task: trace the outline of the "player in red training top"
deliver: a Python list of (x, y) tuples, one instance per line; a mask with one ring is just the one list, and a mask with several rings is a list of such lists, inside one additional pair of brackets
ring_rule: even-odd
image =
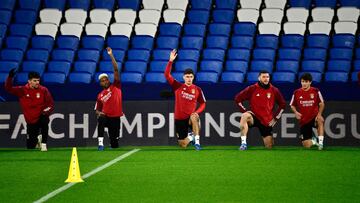
[(301, 77), (301, 83), (302, 87), (294, 91), (290, 104), (292, 110), (295, 114), (296, 118), (299, 120), (302, 143), (305, 148), (309, 148), (316, 143), (312, 139), (312, 129), (317, 127), (319, 141), (318, 145), (318, 149), (321, 150), (323, 149), (324, 132), (324, 119), (322, 115), (325, 106), (323, 98), (318, 88), (311, 87), (312, 77), (310, 73), (304, 73)]
[[(38, 143), (38, 145), (42, 151), (47, 151), (48, 126), (49, 122), (49, 116), (53, 110), (54, 106), (53, 98), (47, 88), (41, 85), (40, 84), (40, 77), (39, 73), (35, 72), (28, 72), (28, 83), (23, 86), (13, 86), (12, 82), (14, 77), (16, 73), (16, 69), (11, 69), (5, 83), (5, 90), (14, 95), (19, 97), (19, 101), (27, 124), (27, 149), (34, 149)], [(41, 130), (41, 135), (38, 134)]]
[(104, 148), (103, 140), (104, 138), (104, 128), (107, 127), (108, 129), (111, 149), (120, 147), (118, 142), (120, 130), (120, 117), (123, 116), (122, 105), (122, 95), (119, 72), (117, 63), (112, 52), (112, 49), (108, 47), (107, 52), (111, 59), (114, 70), (114, 80), (113, 84), (110, 83), (109, 76), (105, 73), (103, 73), (98, 76), (100, 85), (103, 89), (98, 95), (95, 107), (98, 123), (98, 150), (103, 152)]
[[(205, 98), (201, 88), (193, 84), (194, 77), (194, 73), (192, 69), (186, 69), (184, 72), (183, 78), (185, 82), (184, 84), (179, 82), (173, 78), (170, 74), (173, 62), (177, 56), (176, 50), (174, 50), (170, 53), (170, 57), (164, 73), (165, 77), (172, 88), (175, 94), (175, 128), (176, 134), (178, 138), (178, 145), (184, 148), (191, 142), (196, 144), (194, 144), (196, 150), (201, 150), (199, 132), (200, 134), (200, 122), (199, 115), (205, 108)], [(194, 135), (189, 132), (190, 127)], [(196, 109), (198, 103), (201, 105)]]
[[(235, 101), (238, 106), (243, 114), (242, 114), (240, 122), (240, 129), (241, 143), (240, 150), (247, 150), (247, 144), (246, 140), (249, 127), (258, 127), (263, 138), (264, 144), (266, 148), (271, 149), (273, 145), (273, 138), (272, 134), (273, 127), (280, 118), (283, 111), (286, 105), (285, 101), (280, 91), (274, 86), (270, 82), (270, 76), (269, 72), (265, 71), (260, 71), (258, 77), (259, 81), (255, 84), (249, 86), (236, 95)], [(248, 110), (243, 106), (243, 102), (247, 100), (249, 101), (250, 109)], [(275, 102), (278, 106), (276, 113), (274, 114)]]

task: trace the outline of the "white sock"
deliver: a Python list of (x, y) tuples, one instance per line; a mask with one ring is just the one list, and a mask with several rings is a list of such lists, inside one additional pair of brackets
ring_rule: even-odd
[(319, 145), (323, 145), (324, 137), (325, 136), (318, 136), (319, 144)]
[(98, 137), (98, 141), (99, 145), (98, 143), (99, 146), (103, 146), (103, 141), (104, 137)]
[(200, 144), (200, 136), (199, 135), (195, 135), (194, 139), (195, 137), (195, 144), (201, 145)]
[(242, 134), (241, 139), (241, 144), (247, 144), (246, 137), (247, 139), (247, 136), (243, 136)]
[(194, 139), (193, 135), (188, 135), (187, 138), (187, 140), (188, 138), (191, 143)]

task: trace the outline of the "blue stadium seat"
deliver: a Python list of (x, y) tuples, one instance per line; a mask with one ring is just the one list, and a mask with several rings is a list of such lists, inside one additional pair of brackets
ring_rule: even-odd
[(1, 59), (5, 61), (13, 61), (19, 63), (21, 63), (23, 58), (24, 53), (23, 52), (23, 51), (16, 49), (2, 49), (1, 52)]
[(329, 36), (324, 34), (311, 34), (307, 36), (306, 45), (308, 47), (318, 48), (322, 48), (327, 49), (329, 45)]
[(153, 72), (164, 72), (165, 69), (167, 65), (168, 61), (152, 61), (150, 64), (150, 71)]
[[(169, 49), (154, 49), (152, 53), (152, 58), (155, 60), (161, 60), (168, 61), (169, 59), (170, 54), (171, 50)], [(178, 58), (179, 60), (179, 57)]]
[(59, 10), (62, 11), (65, 9), (66, 1), (67, 0), (46, 0), (44, 1), (45, 7), (46, 8), (54, 8)]
[[(312, 76), (312, 82), (315, 83), (320, 83), (322, 80), (322, 73), (316, 72), (307, 71), (306, 73), (310, 73)], [(298, 75), (298, 79), (300, 82), (300, 77), (306, 72), (299, 72)]]
[(263, 48), (268, 48), (277, 49), (278, 45), (278, 36), (269, 34), (258, 34), (256, 38), (256, 47)]
[(51, 72), (47, 72), (43, 74), (42, 78), (42, 82), (46, 84), (64, 84), (66, 80), (66, 75), (63, 73)]
[(327, 50), (322, 48), (305, 48), (304, 51), (304, 59), (317, 60), (321, 60), (325, 61), (326, 60)]
[(11, 11), (4, 10), (0, 10), (0, 23), (3, 24), (8, 25), (10, 23), (11, 19), (11, 15), (12, 15)]
[[(112, 72), (106, 72), (106, 74), (107, 74), (109, 79), (111, 83), (114, 81), (114, 73)], [(105, 73), (103, 72), (97, 72), (96, 74), (95, 72), (94, 81), (97, 83), (99, 83), (99, 79), (98, 78), (100, 74)]]
[(70, 9), (71, 8), (75, 8), (82, 9), (86, 11), (88, 11), (90, 7), (91, 1), (92, 0), (68, 0), (69, 4)]
[(239, 35), (254, 36), (256, 31), (256, 25), (254, 23), (248, 22), (236, 22), (238, 23), (234, 23), (233, 31), (234, 35)]
[(348, 82), (349, 76), (349, 74), (345, 72), (326, 72), (325, 75), (325, 82)]
[[(121, 62), (121, 64), (124, 60), (125, 56), (125, 51), (123, 50), (119, 50), (113, 49), (112, 51), (115, 59), (117, 62)], [(106, 49), (104, 49), (102, 53), (102, 59), (105, 61), (111, 61), (111, 59), (109, 55), (108, 54)]]
[(350, 49), (354, 48), (355, 44), (355, 36), (351, 34), (334, 34), (332, 38), (332, 43), (333, 47), (344, 48), (350, 48)]
[(104, 45), (104, 38), (100, 36), (83, 36), (81, 40), (82, 46), (83, 48), (90, 49), (94, 49), (99, 51), (103, 49)]
[(82, 72), (91, 73), (89, 74), (94, 75), (96, 68), (96, 63), (92, 61), (76, 61), (74, 64), (74, 72)]
[[(99, 64), (99, 72), (113, 72), (114, 70), (113, 66), (111, 61), (100, 61)], [(119, 72), (121, 71), (122, 63), (118, 61), (117, 61)]]
[(336, 0), (314, 0), (315, 6), (316, 7), (329, 7), (334, 9), (336, 6)]
[(351, 7), (355, 7), (360, 8), (360, 2), (357, 0), (339, 0), (341, 6)]
[(113, 49), (118, 49), (127, 50), (129, 45), (129, 39), (125, 36), (117, 36), (113, 35), (108, 37), (107, 38), (107, 46), (111, 47)]
[(227, 60), (225, 66), (225, 70), (228, 71), (235, 72), (239, 72), (246, 73), (248, 68), (248, 62), (244, 61), (236, 60)]
[(354, 68), (354, 71), (360, 71), (360, 60), (354, 60), (354, 66), (353, 64)]
[(226, 82), (235, 83), (243, 83), (244, 81), (244, 73), (237, 72), (233, 72), (228, 71), (224, 72), (223, 72), (221, 76), (221, 82), (228, 83)]
[(177, 37), (165, 36), (160, 36), (158, 37), (157, 38), (157, 48), (164, 49), (177, 49), (178, 47), (179, 41)]
[(188, 23), (184, 25), (184, 36), (197, 36), (204, 37), (205, 35), (206, 30), (206, 26), (204, 24), (194, 23)]
[(197, 23), (204, 24), (206, 25), (209, 21), (209, 11), (201, 10), (191, 10), (187, 12), (187, 18), (189, 23)]
[(206, 10), (210, 10), (212, 6), (212, 0), (190, 0), (192, 10), (193, 9)]
[(147, 63), (142, 61), (126, 61), (124, 67), (124, 71), (128, 72), (132, 72), (139, 73), (143, 76), (145, 73), (147, 69)]
[(28, 49), (26, 56), (27, 61), (28, 60), (35, 61), (39, 61), (47, 63), (49, 56), (49, 52), (45, 50), (41, 49)]
[(286, 34), (281, 36), (281, 47), (286, 48), (293, 48), (302, 49), (304, 44), (304, 36), (296, 34)]
[(263, 60), (274, 61), (275, 57), (275, 51), (274, 49), (262, 48), (255, 48), (253, 52), (253, 59), (256, 60)]
[(163, 73), (149, 72), (150, 73), (146, 73), (145, 77), (145, 81), (147, 82), (154, 83), (167, 83), (166, 79)]
[(128, 50), (128, 52), (127, 57), (128, 55), (128, 60), (135, 61), (139, 61), (148, 62), (150, 57), (150, 51), (146, 50), (138, 49), (130, 49), (132, 50)]
[(74, 52), (73, 50), (63, 49), (54, 49), (52, 52), (52, 60), (62, 61), (66, 61), (72, 63), (74, 58)]
[(250, 51), (249, 49), (245, 49), (231, 48), (232, 49), (228, 49), (227, 58), (229, 60), (242, 60), (248, 62), (250, 58)]
[(289, 0), (289, 3), (291, 7), (303, 7), (307, 9), (310, 9), (311, 5), (311, 0)]
[(8, 78), (8, 73), (2, 72), (0, 72), (0, 84), (1, 84), (5, 83), (7, 76)]
[(214, 72), (218, 74), (221, 74), (223, 65), (223, 62), (219, 61), (211, 60), (203, 60), (200, 64), (200, 71)]
[(281, 60), (292, 60), (299, 61), (301, 57), (301, 51), (300, 49), (292, 48), (280, 48), (278, 51), (278, 58)]
[(230, 10), (219, 9), (215, 9), (212, 14), (213, 22), (218, 23), (228, 23), (229, 25), (233, 23), (234, 17), (234, 11)]
[(35, 11), (29, 10), (17, 10), (15, 13), (15, 23), (19, 23), (26, 24), (34, 25), (36, 21), (37, 17), (37, 15)]
[(253, 72), (258, 72), (262, 70), (265, 70), (269, 72), (270, 73), (272, 73), (273, 69), (273, 63), (272, 61), (262, 60), (253, 60), (251, 63), (251, 68), (249, 69)]
[(4, 72), (8, 73), (11, 69), (16, 68), (20, 67), (19, 66), (19, 63), (12, 61), (0, 61), (0, 72)]
[(22, 64), (22, 71), (27, 72), (33, 71), (38, 72), (41, 76), (44, 73), (45, 69), (45, 64), (44, 62), (34, 61), (24, 61)]
[(37, 12), (39, 9), (41, 2), (41, 0), (19, 0), (19, 7), (22, 9), (33, 10)]
[(10, 29), (10, 35), (15, 36), (19, 36), (29, 38), (31, 36), (32, 32), (32, 25), (26, 24), (11, 24)]
[(351, 61), (345, 60), (329, 60), (328, 63), (327, 67), (327, 71), (340, 72), (346, 72), (348, 73), (350, 71), (351, 67)]
[(299, 69), (299, 63), (298, 61), (290, 60), (278, 60), (276, 63), (276, 71), (286, 72), (290, 72), (297, 73)]
[(296, 78), (296, 77), (295, 73), (291, 72), (274, 72), (272, 75), (272, 82), (279, 82), (294, 83)]
[(72, 72), (74, 73), (70, 73), (68, 77), (68, 81), (71, 83), (75, 83), (90, 84), (92, 80), (92, 75), (90, 73), (80, 72)]
[(201, 50), (203, 46), (203, 39), (202, 37), (188, 36), (184, 36), (183, 38), (182, 36), (181, 42), (182, 48), (186, 48), (193, 49)]
[(74, 36), (65, 35), (62, 35), (58, 36), (56, 41), (57, 47), (63, 49), (67, 49), (74, 50), (74, 51), (78, 49), (79, 42), (79, 38), (78, 38)]
[(176, 23), (161, 23), (159, 26), (159, 35), (162, 36), (172, 36), (179, 37), (181, 33), (181, 25), (180, 25)]
[(127, 9), (125, 8), (131, 9), (137, 11), (139, 10), (141, 4), (141, 0), (118, 0), (118, 4), (119, 8), (123, 8)]
[(70, 72), (71, 64), (70, 62), (62, 61), (50, 61), (47, 68), (48, 72), (55, 72), (64, 73), (66, 77), (67, 77)]
[(237, 0), (215, 0), (216, 9), (224, 9), (235, 10), (237, 7)]
[(231, 25), (230, 24), (220, 23), (211, 23), (209, 26), (209, 34), (212, 35), (220, 35), (227, 36), (227, 38), (230, 34), (231, 29)]
[(115, 0), (94, 0), (93, 3), (95, 8), (100, 9), (107, 9), (111, 11), (113, 10), (114, 6)]
[(252, 49), (254, 41), (253, 37), (249, 36), (233, 36), (231, 39), (231, 47), (236, 48), (241, 48)]
[(20, 72), (16, 74), (15, 79), (15, 83), (18, 84), (27, 84), (28, 82), (28, 72)]
[(206, 40), (206, 44), (207, 48), (217, 48), (226, 50), (228, 47), (228, 37), (220, 36), (208, 36)]
[(356, 59), (360, 59), (360, 48), (356, 48), (355, 51), (355, 57)]
[(23, 51), (25, 51), (28, 45), (28, 38), (24, 37), (14, 36), (10, 36), (6, 38), (6, 47), (9, 48), (19, 49)]
[(325, 62), (320, 60), (303, 60), (302, 63), (302, 71), (307, 72), (305, 71), (312, 72), (316, 72), (323, 73), (324, 71), (325, 66)]
[[(178, 57), (177, 55), (178, 60), (188, 60), (197, 62), (199, 60), (200, 56), (200, 51), (195, 49), (181, 49), (179, 50), (178, 51)], [(166, 60), (170, 59), (169, 58), (169, 53), (168, 56)]]
[(194, 71), (195, 74), (197, 71), (197, 62), (193, 61), (187, 61), (183, 60), (185, 61), (177, 61), (175, 64), (175, 70), (178, 72), (182, 72), (187, 69), (190, 68)]
[(353, 51), (352, 49), (342, 48), (331, 48), (330, 51), (330, 59), (335, 59), (350, 60), (348, 61), (352, 60)]
[(134, 36), (133, 36), (131, 41), (131, 45), (133, 49), (141, 49), (152, 50), (154, 42), (154, 38), (150, 36), (142, 35), (136, 35)]
[(213, 60), (224, 61), (225, 55), (225, 50), (219, 49), (218, 49), (207, 48), (203, 50), (203, 59), (206, 60)]
[(213, 72), (201, 71), (196, 74), (196, 82), (199, 83), (217, 83), (219, 79), (219, 74), (215, 72)]
[(351, 81), (356, 82), (358, 82), (358, 72), (353, 72), (351, 75)]
[(0, 5), (0, 9), (2, 9), (12, 11), (16, 3), (16, 0), (2, 0)]
[(246, 76), (246, 81), (250, 83), (257, 82), (258, 80), (258, 76), (259, 72), (248, 72)]
[[(49, 53), (52, 49), (54, 44), (54, 39), (52, 37), (48, 36), (37, 35), (32, 37), (31, 44), (32, 48), (41, 49), (47, 50)], [(59, 35), (58, 39), (60, 37)]]
[(125, 72), (121, 74), (121, 82), (124, 83), (141, 83), (143, 78), (143, 74), (138, 73), (134, 72)]
[(183, 72), (172, 72), (171, 74), (175, 80), (179, 81), (180, 82), (184, 83), (183, 74)]
[(80, 49), (77, 53), (77, 57), (79, 61), (91, 61), (97, 63), (99, 61), (100, 55), (99, 51), (98, 50), (84, 49)]

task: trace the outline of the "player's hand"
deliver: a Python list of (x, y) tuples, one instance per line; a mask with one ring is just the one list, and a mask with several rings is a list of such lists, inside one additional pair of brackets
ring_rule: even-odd
[(173, 62), (176, 58), (177, 56), (177, 50), (175, 49), (173, 49), (170, 54), (170, 56), (169, 61)]
[(320, 122), (324, 122), (324, 119), (322, 115), (318, 114), (315, 119), (315, 120)]
[(295, 112), (295, 115), (296, 119), (300, 120), (302, 116), (302, 114), (298, 112)]
[(17, 70), (18, 69), (14, 68), (9, 71), (9, 75), (8, 76), (12, 78), (16, 75), (17, 71)]
[(109, 47), (106, 48), (108, 54), (111, 55), (112, 55), (112, 49)]
[(103, 112), (99, 111), (96, 112), (98, 118), (99, 117), (104, 117), (105, 115)]
[(253, 115), (255, 114), (251, 111), (246, 111), (246, 113), (251, 113), (249, 114)]
[(277, 120), (273, 118), (269, 123), (268, 126), (270, 127), (274, 127), (275, 123), (276, 125)]
[(198, 113), (195, 112), (191, 114), (191, 117), (195, 117), (197, 120), (199, 117)]

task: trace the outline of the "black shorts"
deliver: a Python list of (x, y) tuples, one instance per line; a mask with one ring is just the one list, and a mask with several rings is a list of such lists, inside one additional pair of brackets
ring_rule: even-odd
[(175, 132), (178, 139), (178, 140), (182, 140), (186, 138), (188, 135), (189, 129), (191, 129), (191, 125), (189, 123), (190, 118), (182, 120), (175, 120)]
[(312, 129), (317, 127), (316, 123), (315, 118), (313, 119), (309, 122), (300, 127), (300, 131), (301, 135), (300, 137), (302, 140), (302, 141), (310, 139), (312, 139), (313, 133)]
[(272, 136), (273, 132), (271, 131), (273, 131), (273, 127), (269, 126), (266, 126), (261, 123), (259, 119), (255, 117), (256, 116), (252, 114), (252, 115), (254, 122), (252, 126), (250, 126), (250, 128), (253, 127), (257, 127), (259, 130), (262, 137)]

